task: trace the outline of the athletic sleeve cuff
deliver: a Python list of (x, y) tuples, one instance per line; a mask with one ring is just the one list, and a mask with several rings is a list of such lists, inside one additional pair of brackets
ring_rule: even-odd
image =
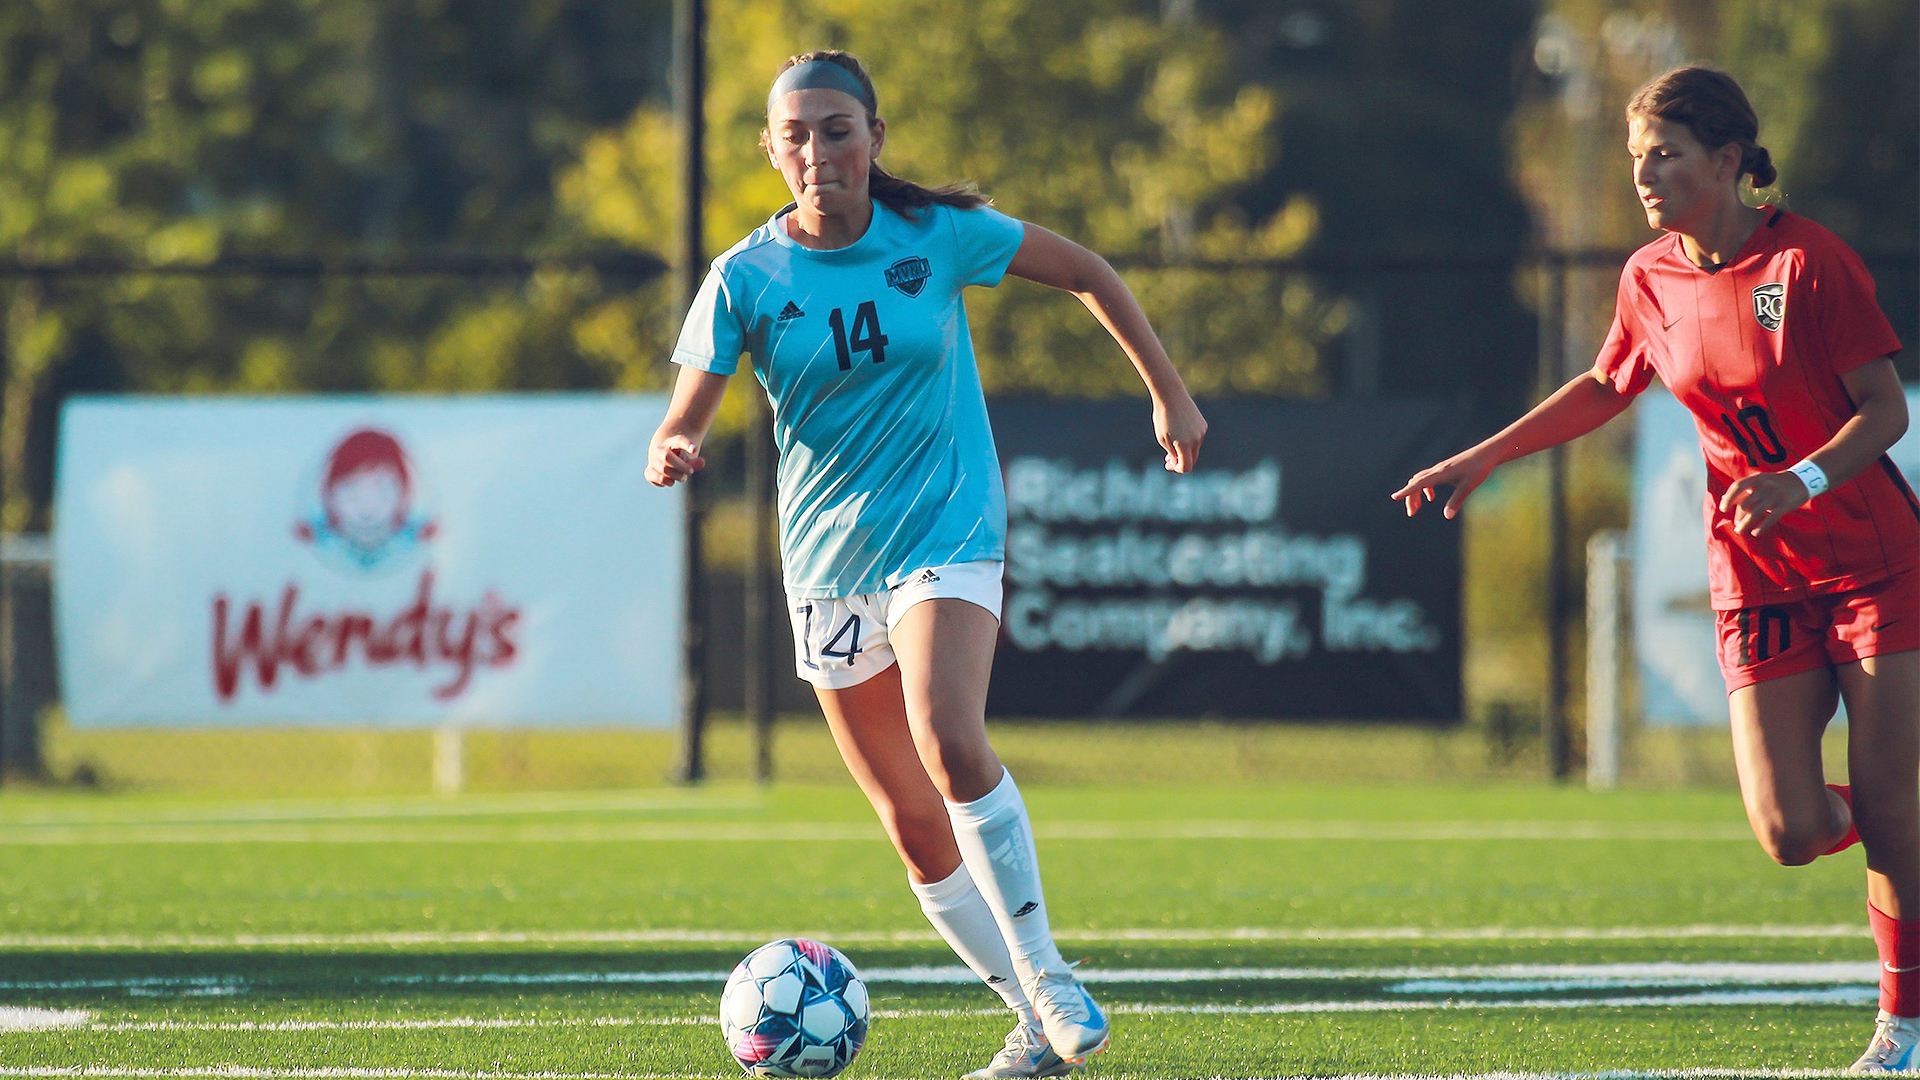
[(677, 349), (670, 356), (671, 363), (718, 375), (730, 375), (736, 372), (738, 365), (737, 360), (724, 361), (717, 358)]

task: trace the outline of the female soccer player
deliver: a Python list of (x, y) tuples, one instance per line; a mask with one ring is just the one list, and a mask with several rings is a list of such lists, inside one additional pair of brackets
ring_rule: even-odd
[(958, 954), (1020, 1017), (1001, 1051), (972, 1077), (1059, 1076), (1107, 1045), (1109, 1025), (1051, 938), (1028, 816), (1019, 793), (986, 737), (985, 704), (1002, 594), (1005, 501), (961, 295), (967, 285), (995, 285), (1006, 273), (1072, 292), (1099, 318), (1137, 368), (1152, 398), (1154, 428), (1171, 472), (1192, 470), (1207, 426), (1130, 292), (1105, 260), (1073, 242), (990, 209), (980, 195), (954, 185), (930, 190), (890, 175), (878, 165), (886, 132), (871, 79), (857, 59), (838, 51), (816, 51), (785, 62), (770, 91), (762, 147), (795, 201), (715, 260), (685, 322), (672, 359), (681, 366), (667, 416), (651, 442), (648, 479), (668, 487), (704, 467), (701, 446), (741, 352), (747, 352), (772, 404), (776, 437), (782, 556), (800, 677), (812, 683), (841, 754), (893, 840), (925, 913)]
[[(1744, 175), (1765, 188), (1776, 176), (1752, 107), (1735, 80), (1720, 72), (1691, 67), (1668, 72), (1641, 89), (1626, 109), (1633, 178), (1649, 223), (1666, 234), (1634, 253), (1621, 275), (1614, 323), (1594, 365), (1495, 437), (1413, 476), (1394, 496), (1412, 514), (1442, 486), (1453, 487), (1442, 512), (1450, 519), (1497, 465), (1581, 436), (1622, 412), (1656, 375), (1694, 415), (1708, 472), (1707, 533), (1719, 660), (1728, 687), (1734, 750), (1747, 816), (1763, 848), (1782, 865), (1801, 865), (1860, 841), (1866, 850), (1869, 920), (1882, 966), (1880, 1009), (1873, 1039), (1854, 1072), (1920, 1070), (1920, 796), (1920, 504), (1884, 452), (1906, 431), (1908, 409), (1890, 358), (1901, 346), (1874, 300), (1873, 284), (1856, 255), (1823, 227), (1771, 205), (1747, 206), (1738, 189)], [(1820, 743), (1838, 695), (1848, 706), (1850, 786), (1823, 785)]]

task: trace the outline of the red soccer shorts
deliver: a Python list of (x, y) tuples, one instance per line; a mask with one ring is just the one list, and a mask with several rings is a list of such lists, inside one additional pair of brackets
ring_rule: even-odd
[(1755, 683), (1873, 656), (1920, 649), (1920, 570), (1910, 568), (1860, 589), (1809, 597), (1796, 602), (1716, 612), (1719, 663), (1729, 692)]

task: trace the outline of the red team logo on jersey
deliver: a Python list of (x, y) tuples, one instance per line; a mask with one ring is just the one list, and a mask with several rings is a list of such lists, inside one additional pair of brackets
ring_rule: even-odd
[(1755, 316), (1760, 325), (1770, 332), (1779, 330), (1784, 320), (1785, 298), (1785, 283), (1769, 283), (1756, 286), (1752, 292), (1752, 303)]
[[(397, 612), (383, 613), (345, 605), (338, 611), (317, 611), (302, 602), (301, 584), (289, 581), (276, 601), (233, 602), (223, 591), (213, 597), (213, 677), (219, 701), (233, 701), (250, 670), (261, 692), (272, 692), (284, 671), (296, 678), (314, 679), (354, 667), (409, 666), (443, 671), (430, 691), (436, 701), (450, 701), (465, 692), (477, 668), (506, 666), (515, 659), (521, 610), (489, 591), (465, 610), (435, 597), (435, 569), (422, 566), (409, 602)], [(415, 472), (400, 441), (388, 432), (364, 427), (350, 433), (333, 447), (293, 528), (294, 537), (328, 565), (359, 580), (425, 560), (439, 526), (418, 508)]]

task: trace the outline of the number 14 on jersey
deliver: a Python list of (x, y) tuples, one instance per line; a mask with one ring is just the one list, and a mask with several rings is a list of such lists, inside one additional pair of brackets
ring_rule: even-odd
[(828, 319), (833, 335), (839, 369), (843, 371), (851, 370), (853, 363), (852, 355), (856, 350), (869, 352), (874, 363), (884, 363), (887, 337), (880, 329), (875, 302), (868, 300), (860, 303), (856, 309), (850, 336), (846, 327), (843, 309), (832, 309)]

